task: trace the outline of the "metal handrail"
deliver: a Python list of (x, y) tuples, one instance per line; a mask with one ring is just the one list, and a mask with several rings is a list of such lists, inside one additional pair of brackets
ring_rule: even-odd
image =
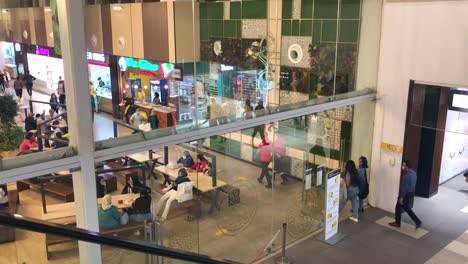
[(13, 215), (4, 212), (0, 212), (0, 224), (9, 226), (30, 231), (56, 235), (87, 242), (114, 247), (128, 250), (170, 258), (194, 263), (213, 264), (219, 264), (236, 263), (236, 262), (213, 259), (205, 255), (198, 254), (169, 248), (145, 242), (128, 240), (121, 237), (117, 238), (111, 235), (106, 235), (83, 229), (70, 226), (56, 224), (26, 217), (19, 215)]

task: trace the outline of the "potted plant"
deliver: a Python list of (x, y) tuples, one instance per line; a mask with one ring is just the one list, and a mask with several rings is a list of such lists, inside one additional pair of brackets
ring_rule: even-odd
[(13, 156), (11, 152), (17, 150), (23, 139), (24, 135), (22, 128), (16, 125), (15, 120), (17, 113), (17, 103), (11, 95), (0, 96), (0, 156), (4, 157)]

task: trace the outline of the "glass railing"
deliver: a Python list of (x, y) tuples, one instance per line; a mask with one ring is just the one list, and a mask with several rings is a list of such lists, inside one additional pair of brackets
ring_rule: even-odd
[[(262, 122), (267, 122), (274, 119), (275, 115), (288, 113), (288, 111), (304, 109), (296, 116), (308, 114), (312, 110), (306, 108), (333, 102), (343, 102), (348, 99), (362, 97), (364, 101), (369, 101), (375, 98), (375, 91), (371, 89), (364, 89), (364, 90), (324, 97), (301, 102), (272, 107), (268, 107), (262, 110), (253, 111), (247, 116), (243, 111), (233, 115), (223, 115), (203, 121), (193, 121), (189, 124), (177, 125), (172, 127), (153, 130), (143, 133), (141, 129), (133, 128), (138, 132), (128, 136), (128, 132), (118, 138), (114, 138), (102, 140), (96, 142), (96, 151), (102, 150), (124, 145), (141, 142), (145, 140), (158, 139), (162, 141), (164, 137), (181, 134), (188, 132), (199, 131), (219, 131), (225, 128), (229, 130), (236, 126), (235, 122), (247, 121), (243, 123), (248, 128), (253, 119)], [(292, 116), (283, 117), (283, 119), (294, 117)], [(347, 104), (352, 104), (357, 102), (350, 102)], [(115, 126), (116, 121), (113, 121)], [(115, 135), (119, 136), (116, 132)], [(194, 122), (199, 122), (198, 124)]]
[[(208, 136), (199, 136), (193, 140), (185, 139), (186, 133), (180, 133), (182, 143), (167, 142), (168, 137), (160, 137), (163, 147), (151, 147), (143, 137), (153, 136), (161, 130), (133, 134), (128, 137), (140, 138), (141, 144), (138, 148), (116, 152), (120, 147), (101, 150), (108, 151), (114, 158), (95, 163), (97, 211), (105, 210), (103, 203), (104, 195), (111, 195), (109, 205), (116, 206), (121, 222), (116, 224), (116, 229), (124, 228), (127, 232), (119, 233), (118, 238), (134, 241), (149, 241), (156, 245), (249, 264), (276, 253), (280, 248), (281, 240), (279, 234), (283, 224), (287, 224), (286, 244), (291, 244), (305, 237), (315, 235), (323, 231), (325, 224), (326, 177), (328, 173), (342, 167), (347, 160), (354, 160), (356, 165), (360, 156), (371, 157), (373, 125), (375, 101), (367, 101), (362, 103), (329, 109), (278, 121), (257, 123)], [(52, 222), (76, 224), (77, 207), (74, 202), (74, 191), (89, 192), (91, 185), (85, 190), (75, 187), (70, 172), (56, 170), (51, 174), (28, 180), (16, 180), (7, 186), (8, 194), (14, 200), (14, 190), (18, 189), (22, 200), (18, 211), (25, 216)], [(186, 200), (178, 198), (179, 187), (173, 185), (184, 172), (182, 166), (186, 169), (192, 192)], [(345, 219), (350, 213), (349, 203), (341, 197), (339, 219)], [(146, 204), (145, 211), (135, 214), (137, 200), (143, 198), (152, 201)], [(144, 220), (159, 224), (146, 226)], [(105, 225), (101, 217), (98, 224)], [(252, 121), (263, 117), (257, 117), (246, 121)], [(126, 138), (111, 139), (118, 141)], [(219, 125), (228, 126), (233, 123)]]

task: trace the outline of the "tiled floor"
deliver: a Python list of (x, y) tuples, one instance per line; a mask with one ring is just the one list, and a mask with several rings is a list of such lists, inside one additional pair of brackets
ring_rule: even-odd
[[(456, 190), (440, 185), (438, 194), (429, 199), (417, 198), (414, 207), (415, 213), (423, 220), (423, 227), (429, 233), (415, 238), (375, 223), (384, 217), (388, 217), (389, 222), (394, 215), (378, 209), (367, 209), (357, 224), (347, 220), (340, 224), (339, 231), (347, 235), (345, 239), (333, 247), (320, 242), (314, 238), (308, 239), (288, 249), (287, 255), (297, 263), (398, 263), (407, 264), (420, 263), (443, 264), (447, 263), (460, 264), (468, 264), (468, 231), (468, 214), (459, 211), (468, 204), (468, 184), (464, 183), (457, 186)], [(410, 218), (404, 213), (402, 221), (413, 225)], [(262, 263), (274, 263), (273, 257)]]

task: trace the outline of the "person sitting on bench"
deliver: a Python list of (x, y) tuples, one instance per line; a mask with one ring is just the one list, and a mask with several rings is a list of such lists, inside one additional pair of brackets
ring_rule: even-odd
[[(155, 209), (155, 217), (157, 221), (161, 223), (165, 221), (169, 212), (171, 204), (177, 197), (177, 191), (178, 185), (183, 183), (186, 182), (190, 182), (190, 179), (188, 177), (188, 173), (187, 169), (183, 168), (181, 168), (178, 172), (178, 176), (175, 180), (174, 182), (164, 189), (163, 190), (164, 194), (158, 202)], [(162, 218), (158, 218), (158, 214), (160, 210), (164, 203), (166, 204), (165, 207), (164, 211), (161, 217)]]
[(142, 188), (140, 191), (140, 197), (137, 198), (134, 202), (132, 208), (131, 207), (128, 211), (129, 215), (129, 220), (132, 222), (136, 222), (141, 223), (145, 221), (145, 220), (148, 221), (152, 220), (151, 207), (152, 200), (149, 192), (148, 188)]
[(99, 206), (98, 211), (98, 216), (99, 226), (102, 228), (108, 229), (112, 229), (117, 227), (120, 226), (121, 222), (121, 214), (118, 210), (116, 206), (112, 205), (112, 200), (111, 195), (106, 195), (103, 197), (102, 204)]
[(143, 185), (140, 180), (138, 176), (139, 175), (131, 175), (128, 180), (126, 185), (125, 186), (122, 191), (122, 194), (133, 193), (139, 193), (141, 188), (143, 187)]

